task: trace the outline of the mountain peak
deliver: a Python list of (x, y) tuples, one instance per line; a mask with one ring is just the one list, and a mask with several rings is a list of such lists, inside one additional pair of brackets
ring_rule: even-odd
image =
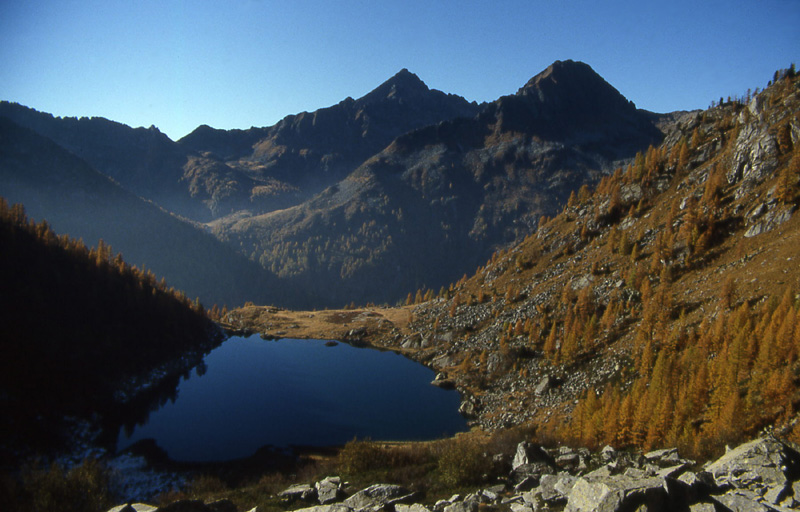
[(426, 84), (415, 74), (411, 72), (406, 68), (403, 68), (393, 76), (380, 85), (375, 89), (360, 99), (359, 101), (366, 104), (387, 99), (398, 98), (408, 98), (429, 92), (430, 90)]
[(620, 92), (607, 82), (587, 64), (579, 61), (566, 60), (555, 62), (531, 79), (516, 93), (516, 97), (525, 100), (542, 118), (552, 120), (557, 119), (563, 123), (570, 119), (574, 122), (583, 122), (593, 119), (615, 119), (635, 115), (636, 109), (634, 104), (626, 99)]
[(522, 96), (539, 96), (543, 101), (548, 95), (561, 94), (566, 91), (589, 90), (622, 97), (620, 93), (608, 83), (587, 64), (579, 61), (565, 60), (567, 61), (556, 61), (531, 79), (516, 94)]

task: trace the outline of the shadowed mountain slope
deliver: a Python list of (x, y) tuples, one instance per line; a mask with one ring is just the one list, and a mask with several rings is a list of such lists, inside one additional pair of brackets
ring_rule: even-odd
[(91, 167), (84, 161), (52, 141), (5, 118), (0, 118), (0, 194), (11, 203), (22, 203), (31, 217), (38, 220), (46, 219), (58, 233), (82, 239), (90, 245), (102, 239), (124, 255), (127, 261), (140, 267), (145, 267), (166, 278), (171, 285), (183, 290), (191, 297), (198, 297), (209, 306), (214, 303), (240, 304), (247, 300), (262, 300), (269, 303), (282, 300), (282, 287), (262, 269), (200, 229), (170, 214), (154, 204), (140, 199)]
[(515, 95), (498, 99), (472, 118), (462, 117), (404, 133), (348, 177), (301, 205), (255, 217), (222, 219), (213, 224), (215, 234), (245, 249), (245, 253), (276, 273), (330, 290), (328, 305), (372, 301), (397, 301), (419, 286), (437, 288), (473, 270), (499, 246), (519, 239), (534, 230), (541, 215), (553, 215), (582, 184), (589, 183), (664, 137), (653, 123), (654, 115), (639, 111), (584, 63), (557, 62), (534, 78)]

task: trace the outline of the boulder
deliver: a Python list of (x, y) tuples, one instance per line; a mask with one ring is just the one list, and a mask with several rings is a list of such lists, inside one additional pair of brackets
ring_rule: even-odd
[(536, 396), (541, 396), (545, 394), (550, 388), (552, 384), (551, 377), (549, 376), (544, 376), (539, 382), (535, 388), (534, 392)]
[(713, 503), (704, 502), (694, 504), (689, 507), (689, 512), (716, 512), (716, 508)]
[(741, 491), (734, 491), (718, 496), (713, 496), (712, 499), (724, 507), (732, 512), (772, 512), (774, 509), (758, 501), (755, 494), (748, 493), (746, 494)]
[(443, 512), (477, 512), (479, 505), (477, 501), (471, 500), (466, 501), (466, 500), (450, 504), (444, 508)]
[(383, 510), (397, 503), (410, 500), (415, 495), (401, 486), (388, 484), (376, 484), (358, 492), (345, 500), (343, 504), (357, 512), (361, 511), (366, 512), (375, 512)]
[(277, 494), (279, 498), (289, 501), (302, 500), (306, 501), (316, 499), (316, 490), (307, 484), (295, 484)]
[(455, 389), (455, 382), (447, 377), (446, 373), (440, 372), (436, 374), (435, 379), (430, 383), (433, 385), (439, 387), (443, 389)]
[(538, 500), (550, 506), (563, 505), (567, 502), (568, 495), (578, 478), (563, 472), (556, 475), (542, 475), (539, 486), (529, 493), (523, 493), (523, 499), (532, 504), (536, 504)]
[(342, 483), (340, 477), (331, 477), (329, 476), (315, 484), (316, 493), (319, 503), (323, 505), (337, 501), (341, 497), (342, 491)]
[(515, 470), (522, 466), (536, 462), (543, 462), (549, 465), (551, 462), (551, 458), (540, 446), (524, 441), (517, 444), (516, 452), (512, 464), (512, 470)]
[(771, 436), (766, 436), (743, 444), (729, 451), (717, 460), (704, 468), (713, 476), (716, 485), (720, 487), (732, 487), (736, 489), (744, 489), (754, 492), (760, 496), (775, 488), (791, 490), (792, 481), (800, 472), (800, 454), (787, 445)]
[(419, 504), (413, 504), (409, 505), (405, 504), (396, 504), (395, 507), (395, 512), (432, 512), (428, 508), (423, 505)]
[(295, 512), (352, 512), (352, 508), (342, 504), (338, 503), (337, 504), (333, 504), (314, 506), (293, 511)]
[(523, 503), (512, 503), (510, 506), (510, 510), (513, 512), (533, 512), (536, 510), (532, 505)]
[(674, 463), (679, 461), (678, 451), (675, 447), (670, 449), (664, 449), (652, 451), (644, 454), (646, 460), (658, 463), (661, 462), (670, 463)]
[(579, 478), (570, 491), (565, 512), (616, 512), (626, 510), (636, 510), (637, 506), (645, 505), (649, 512), (660, 510), (672, 510), (669, 505), (663, 479), (655, 477), (640, 479), (633, 479), (619, 475), (614, 477)]

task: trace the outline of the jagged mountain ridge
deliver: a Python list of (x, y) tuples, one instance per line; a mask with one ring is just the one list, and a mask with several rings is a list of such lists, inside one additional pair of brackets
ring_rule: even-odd
[(133, 128), (101, 118), (59, 118), (8, 102), (0, 102), (0, 114), (51, 139), (136, 194), (155, 201), (166, 209), (198, 221), (205, 221), (244, 209), (259, 213), (293, 205), (330, 185), (354, 169), (365, 159), (391, 142), (393, 138), (411, 129), (463, 115), (472, 116), (480, 107), (457, 96), (430, 89), (415, 75), (404, 69), (359, 100), (347, 99), (336, 105), (315, 111), (288, 116), (272, 127), (228, 131), (202, 126), (176, 143), (156, 129)]
[(297, 204), (343, 178), (369, 157), (384, 148), (396, 137), (410, 130), (457, 117), (474, 115), (481, 107), (460, 97), (429, 89), (417, 76), (404, 69), (363, 97), (355, 100), (348, 98), (335, 105), (312, 112), (305, 112), (288, 116), (270, 128), (252, 128), (246, 131), (227, 131), (201, 127), (180, 140), (179, 144), (199, 153), (217, 158), (253, 179), (255, 183), (250, 190), (250, 202), (237, 205), (238, 209), (246, 208), (261, 213)]
[(22, 203), (32, 218), (46, 221), (59, 233), (82, 239), (90, 246), (102, 239), (116, 251), (122, 252), (130, 263), (150, 270), (193, 298), (198, 296), (205, 304), (240, 304), (248, 300), (304, 305), (302, 299), (287, 296), (277, 280), (262, 269), (197, 227), (136, 196), (93, 168), (83, 160), (49, 139), (18, 125), (6, 118), (0, 117), (0, 195), (10, 203)]
[[(472, 270), (500, 245), (513, 242), (534, 229), (541, 215), (554, 214), (572, 190), (601, 176), (664, 136), (655, 123), (665, 118), (638, 110), (584, 63), (567, 61), (554, 63), (516, 93), (485, 105), (470, 103), (460, 97), (429, 89), (417, 76), (404, 69), (359, 100), (349, 98), (331, 107), (287, 117), (273, 127), (225, 131), (202, 126), (176, 144), (155, 130), (133, 129), (101, 119), (60, 119), (6, 103), (0, 105), (0, 115), (8, 114), (43, 132), (108, 175), (110, 165), (119, 184), (177, 214), (206, 221), (218, 237), (284, 280), (285, 286), (316, 295), (314, 306), (334, 306), (349, 302), (395, 302), (417, 287), (436, 287)], [(89, 133), (110, 124), (125, 136), (93, 142)], [(158, 169), (159, 177), (149, 182), (146, 174)]]
[[(396, 301), (412, 290), (424, 286), (437, 288), (471, 271), (500, 245), (515, 241), (534, 230), (541, 215), (553, 215), (575, 189), (594, 181), (620, 163), (661, 140), (663, 134), (653, 123), (654, 115), (639, 111), (584, 63), (557, 62), (531, 80), (515, 95), (502, 97), (471, 118), (462, 117), (410, 131), (394, 140), (387, 148), (373, 156), (348, 177), (301, 205), (255, 217), (223, 219), (212, 224), (218, 236), (243, 247), (246, 253), (276, 273), (339, 292), (331, 306), (349, 302)], [(381, 283), (380, 287), (365, 291), (362, 283)]]

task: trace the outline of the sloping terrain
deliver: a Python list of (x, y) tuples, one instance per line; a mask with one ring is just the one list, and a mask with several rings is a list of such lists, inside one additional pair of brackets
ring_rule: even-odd
[(396, 302), (416, 288), (438, 288), (471, 271), (500, 245), (511, 243), (534, 231), (542, 215), (553, 215), (582, 184), (592, 183), (652, 144), (658, 144), (664, 136), (654, 123), (661, 117), (637, 109), (584, 63), (556, 62), (514, 94), (487, 105), (476, 117), (455, 119), (415, 130), (399, 137), (347, 177), (301, 205), (253, 217), (234, 216), (211, 223), (214, 232), (281, 277), (293, 278), (304, 288), (325, 290), (321, 299), (326, 306), (371, 302)]
[(201, 360), (203, 353), (221, 341), (222, 333), (206, 315), (201, 305), (157, 280), (152, 272), (131, 266), (102, 242), (90, 250), (79, 240), (55, 234), (46, 222), (34, 223), (27, 218), (21, 205), (10, 206), (0, 197), (0, 281), (3, 285), (0, 295), (0, 403), (4, 412), (0, 421), (0, 464), (4, 469), (19, 462), (19, 456), (31, 453), (45, 453), (64, 442), (56, 434), (64, 432), (65, 416), (97, 419), (122, 402), (120, 390), (142, 391), (133, 385), (156, 374), (154, 381), (171, 373), (179, 375)]
[(250, 299), (266, 303), (283, 302), (300, 306), (307, 304), (296, 295), (284, 296), (285, 289), (268, 273), (197, 227), (130, 193), (77, 157), (45, 137), (17, 125), (8, 119), (0, 117), (0, 195), (11, 203), (22, 203), (33, 219), (46, 221), (60, 234), (67, 234), (93, 245), (101, 239), (123, 254), (128, 262), (149, 269), (166, 278), (169, 284), (185, 291), (191, 297), (198, 297), (209, 306), (216, 304), (239, 305)]
[(678, 446), (686, 453), (704, 457), (771, 424), (796, 437), (798, 360), (800, 352), (800, 268), (797, 264), (800, 224), (796, 211), (800, 194), (800, 80), (786, 71), (781, 79), (753, 97), (726, 103), (686, 119), (664, 144), (637, 156), (634, 163), (603, 179), (592, 193), (587, 187), (571, 197), (565, 209), (517, 246), (495, 254), (474, 276), (453, 285), (438, 297), (415, 308), (409, 334), (387, 342), (434, 367), (466, 392), (464, 411), (489, 430), (521, 424), (535, 425), (541, 436), (593, 446)]
[[(705, 460), (722, 452), (724, 446), (752, 437), (765, 427), (798, 441), (800, 356), (800, 268), (797, 264), (800, 230), (800, 77), (784, 71), (778, 81), (753, 97), (728, 102), (684, 119), (673, 136), (600, 181), (594, 190), (584, 186), (554, 218), (543, 221), (536, 232), (510, 249), (496, 252), (475, 274), (447, 287), (437, 296), (403, 312), (353, 312), (349, 336), (399, 351), (438, 370), (437, 382), (457, 386), (463, 395), (462, 412), (473, 418), (475, 425), (494, 432), (519, 425), (532, 428), (540, 441), (599, 446), (652, 448), (676, 446), (687, 456)], [(246, 307), (228, 316), (240, 325), (263, 330), (284, 313)], [(320, 329), (336, 332), (332, 326), (321, 324)], [(340, 318), (331, 312), (326, 322)]]
[[(497, 248), (517, 241), (535, 230), (541, 216), (555, 214), (573, 190), (593, 182), (664, 137), (679, 116), (654, 114), (638, 110), (584, 63), (557, 62), (531, 80), (515, 94), (482, 106), (429, 88), (415, 75), (404, 69), (365, 96), (312, 112), (289, 116), (272, 127), (224, 131), (202, 126), (176, 143), (154, 129), (132, 128), (100, 118), (58, 118), (10, 103), (0, 103), (0, 115), (30, 129), (118, 183), (123, 188), (175, 214), (205, 223), (220, 240), (279, 278), (284, 294), (241, 294), (236, 298), (289, 306), (330, 307), (351, 303), (403, 301), (410, 290), (438, 288), (473, 270)], [(129, 255), (132, 246), (153, 244), (135, 227), (122, 248)], [(174, 264), (194, 265), (188, 252), (173, 251)], [(116, 236), (99, 230), (90, 236), (110, 240)], [(42, 176), (38, 186), (46, 190), (52, 187)], [(79, 211), (83, 208), (76, 202), (66, 202)]]

